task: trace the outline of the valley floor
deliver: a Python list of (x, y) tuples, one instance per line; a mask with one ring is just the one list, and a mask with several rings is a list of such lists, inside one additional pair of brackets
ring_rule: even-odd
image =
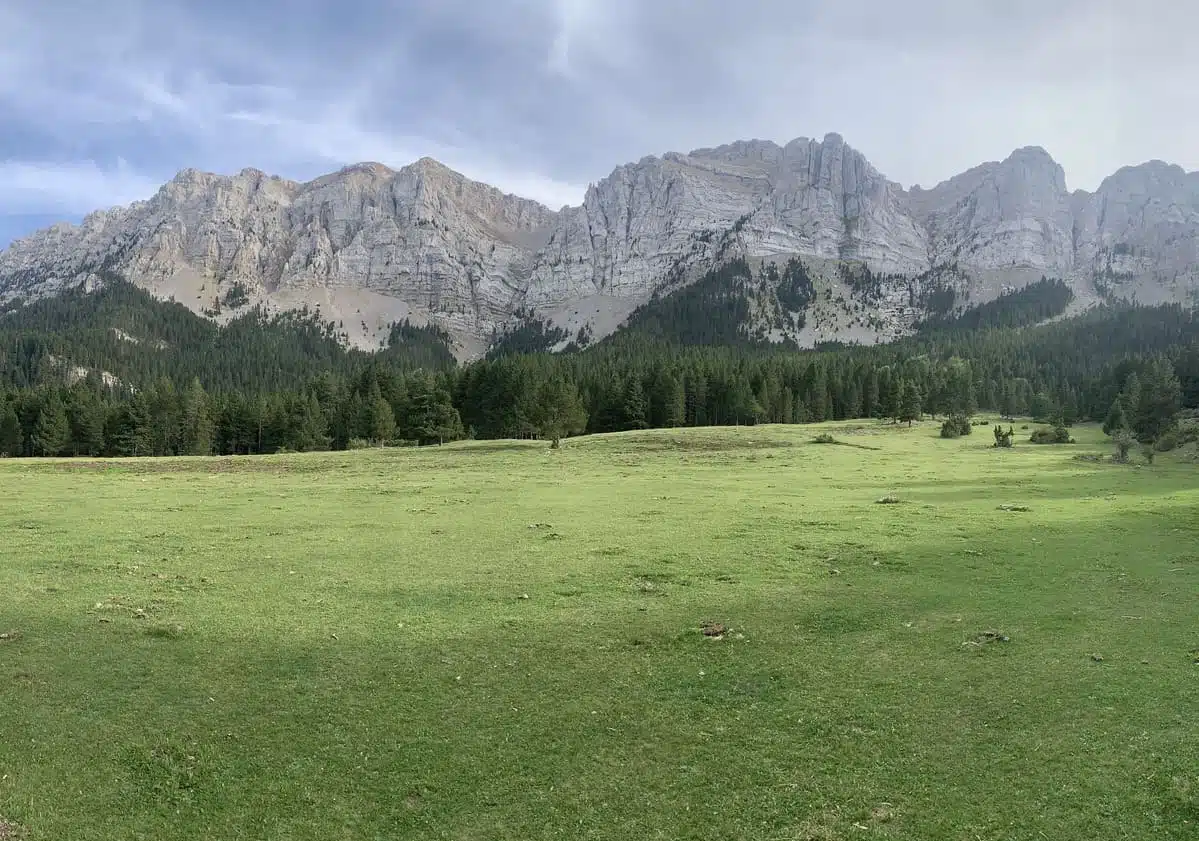
[[(532, 442), (481, 442), (423, 449), (223, 459), (0, 462), (0, 838), (57, 839), (779, 839), (1175, 839), (1199, 834), (1199, 605), (1199, 472), (1165, 454), (1151, 468), (1081, 461), (1075, 455), (1108, 452), (1098, 429), (1077, 428), (1077, 445), (992, 450), (989, 428), (946, 442), (932, 423), (909, 429), (871, 423), (650, 432), (568, 440), (559, 452)], [(811, 444), (821, 430), (857, 447)]]

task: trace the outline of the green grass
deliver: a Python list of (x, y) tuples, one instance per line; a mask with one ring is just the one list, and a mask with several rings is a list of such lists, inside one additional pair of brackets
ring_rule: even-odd
[[(1078, 445), (992, 450), (990, 429), (947, 442), (932, 423), (908, 429), (842, 424), (822, 428), (862, 448), (813, 445), (811, 427), (670, 431), (571, 440), (555, 453), (542, 444), (485, 442), (441, 448), (231, 459), (0, 463), (0, 634), (0, 736), (0, 818), (38, 839), (778, 839), (1170, 839), (1199, 837), (1199, 471), (1164, 454), (1152, 468), (1086, 463), (1074, 455), (1107, 451), (1096, 429), (1075, 429)], [(719, 640), (700, 633), (705, 621), (728, 626)]]

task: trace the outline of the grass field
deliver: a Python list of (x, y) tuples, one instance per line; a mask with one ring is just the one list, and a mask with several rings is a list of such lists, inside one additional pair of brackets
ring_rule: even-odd
[[(556, 453), (539, 443), (485, 442), (438, 448), (234, 459), (0, 463), (0, 838), (64, 841), (144, 839), (877, 839), (1197, 839), (1199, 834), (1199, 468), (1162, 456), (1149, 468), (1080, 462), (1075, 454), (1107, 451), (1096, 429), (1077, 429), (1078, 445), (991, 450), (989, 429), (957, 441), (939, 440), (936, 427), (826, 426), (841, 440), (879, 449), (809, 444), (818, 427), (667, 431), (570, 440)], [(701, 634), (703, 622), (726, 625), (722, 638)]]

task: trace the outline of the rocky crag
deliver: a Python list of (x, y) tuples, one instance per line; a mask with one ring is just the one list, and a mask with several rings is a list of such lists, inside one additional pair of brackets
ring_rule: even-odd
[[(1082, 306), (1105, 296), (1194, 303), (1199, 292), (1199, 174), (1157, 161), (1119, 170), (1092, 193), (1068, 190), (1063, 169), (1040, 147), (1020, 148), (1004, 161), (983, 164), (928, 190), (891, 183), (836, 134), (819, 141), (800, 138), (783, 146), (758, 140), (650, 158), (620, 167), (589, 189), (581, 206), (554, 210), (475, 182), (427, 158), (396, 171), (379, 164), (360, 164), (303, 184), (248, 170), (226, 177), (186, 169), (147, 201), (90, 215), (78, 226), (60, 224), (18, 241), (0, 255), (0, 304), (43, 296), (113, 273), (219, 319), (255, 304), (277, 309), (316, 308), (359, 346), (374, 347), (393, 321), (435, 322), (451, 332), (463, 357), (479, 354), (493, 335), (532, 313), (568, 332), (600, 338), (614, 330), (635, 307), (733, 257), (782, 262), (796, 254), (809, 263), (818, 286), (807, 328), (792, 337), (803, 345), (829, 339), (871, 341), (903, 334), (919, 315), (910, 305), (911, 277), (949, 277), (963, 302), (980, 303), (1047, 275), (1068, 281)], [(885, 278), (909, 279), (873, 289), (865, 318), (845, 267), (860, 267)]]

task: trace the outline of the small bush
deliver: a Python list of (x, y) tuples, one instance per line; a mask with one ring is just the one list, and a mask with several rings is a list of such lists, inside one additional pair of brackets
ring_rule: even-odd
[(1154, 445), (1149, 443), (1143, 443), (1141, 449), (1142, 454), (1147, 464), (1151, 465), (1154, 463), (1154, 459), (1156, 452)]
[(1153, 448), (1158, 452), (1169, 452), (1178, 448), (1181, 443), (1180, 436), (1177, 430), (1172, 430), (1165, 433), (1154, 443)]
[(1069, 434), (1068, 430), (1063, 426), (1057, 426), (1050, 428), (1043, 428), (1034, 431), (1030, 437), (1030, 442), (1034, 444), (1070, 444), (1075, 443), (1073, 438)]
[(899, 497), (893, 494), (889, 494), (876, 500), (876, 504), (882, 504), (886, 505), (891, 504), (899, 504), (901, 501)]
[(835, 444), (839, 442), (829, 433), (821, 433), (814, 438), (812, 443), (819, 444)]
[(1112, 458), (1115, 463), (1128, 463), (1128, 454), (1131, 448), (1136, 442), (1131, 433), (1126, 430), (1117, 430), (1112, 437), (1116, 450)]
[(960, 415), (953, 415), (946, 420), (942, 425), (940, 436), (946, 439), (952, 439), (972, 434), (972, 426), (970, 420), (964, 416)]
[(997, 424), (993, 429), (995, 442), (992, 447), (999, 448), (1010, 448), (1014, 446), (1014, 431), (1011, 426), (1006, 432)]

